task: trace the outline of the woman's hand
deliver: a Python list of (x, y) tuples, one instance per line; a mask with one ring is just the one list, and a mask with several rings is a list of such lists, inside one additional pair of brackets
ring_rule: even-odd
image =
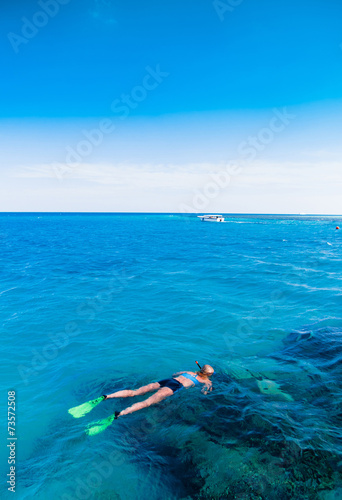
[(210, 384), (205, 384), (205, 387), (200, 391), (204, 394), (207, 395), (209, 391), (210, 393), (212, 390), (212, 384), (208, 385)]

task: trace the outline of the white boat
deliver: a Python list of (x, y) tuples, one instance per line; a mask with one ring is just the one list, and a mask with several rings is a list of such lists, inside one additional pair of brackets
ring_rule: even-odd
[(204, 215), (202, 216), (198, 216), (202, 221), (213, 222), (224, 222), (224, 217), (221, 215)]

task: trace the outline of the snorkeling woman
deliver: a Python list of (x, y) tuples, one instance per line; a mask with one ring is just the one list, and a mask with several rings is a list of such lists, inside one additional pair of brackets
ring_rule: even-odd
[(83, 417), (104, 400), (115, 398), (122, 398), (140, 396), (153, 391), (157, 392), (142, 402), (136, 403), (119, 412), (118, 411), (106, 418), (88, 425), (85, 432), (89, 435), (96, 435), (103, 431), (117, 418), (137, 411), (158, 403), (182, 389), (198, 386), (202, 386), (202, 392), (205, 394), (212, 390), (212, 383), (210, 379), (214, 372), (213, 368), (206, 364), (202, 368), (196, 360), (197, 365), (199, 366), (200, 370), (196, 372), (186, 371), (175, 373), (172, 378), (164, 379), (158, 382), (154, 382), (135, 390), (121, 390), (108, 395), (104, 395), (98, 398), (68, 410), (69, 414), (76, 418)]
[(115, 392), (104, 396), (104, 399), (133, 397), (143, 395), (149, 392), (156, 391), (157, 392), (142, 402), (136, 403), (119, 412), (115, 412), (115, 418), (132, 413), (158, 403), (182, 389), (203, 385), (202, 392), (205, 394), (212, 390), (212, 383), (210, 379), (214, 372), (214, 370), (210, 365), (206, 364), (199, 371), (195, 372), (187, 371), (175, 373), (172, 378), (164, 379), (157, 382), (151, 383), (135, 390), (124, 390)]

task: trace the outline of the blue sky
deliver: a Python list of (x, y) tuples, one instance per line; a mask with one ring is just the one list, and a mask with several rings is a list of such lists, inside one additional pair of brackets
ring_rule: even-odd
[[(2, 188), (0, 210), (151, 211), (179, 211), (185, 206), (195, 211), (248, 212), (291, 212), (342, 213), (339, 197), (340, 180), (341, 128), (339, 117), (342, 105), (342, 29), (341, 24), (342, 4), (336, 0), (317, 0), (211, 1), (204, 0), (128, 2), (109, 0), (28, 0), (2, 3), (1, 30), (1, 50), (2, 60), (0, 136), (2, 151)], [(240, 164), (240, 173), (202, 206), (194, 206), (194, 199), (230, 161)], [(262, 144), (254, 146), (255, 154), (245, 154), (252, 137), (260, 135)], [(284, 124), (275, 119), (285, 109), (293, 117)], [(278, 124), (277, 131), (268, 131), (272, 122)], [(95, 144), (87, 149), (89, 134)]]

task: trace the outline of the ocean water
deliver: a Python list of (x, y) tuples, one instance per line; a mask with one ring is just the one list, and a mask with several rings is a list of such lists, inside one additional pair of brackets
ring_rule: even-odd
[[(1, 467), (3, 484), (7, 473), (7, 391), (16, 390), (16, 499), (188, 500), (193, 499), (342, 499), (342, 232), (334, 229), (342, 224), (342, 217), (319, 216), (226, 216), (226, 223), (203, 223), (193, 215), (163, 214), (1, 214), (0, 219), (1, 268), (2, 384), (2, 444)], [(115, 421), (103, 433), (90, 437), (84, 431), (88, 425), (132, 404), (132, 399), (105, 401), (78, 420), (67, 413), (69, 408), (115, 390), (138, 387), (181, 370), (196, 370), (195, 360), (214, 366), (214, 391), (206, 396), (196, 389), (181, 391), (158, 405)], [(5, 487), (1, 498), (12, 497)]]

